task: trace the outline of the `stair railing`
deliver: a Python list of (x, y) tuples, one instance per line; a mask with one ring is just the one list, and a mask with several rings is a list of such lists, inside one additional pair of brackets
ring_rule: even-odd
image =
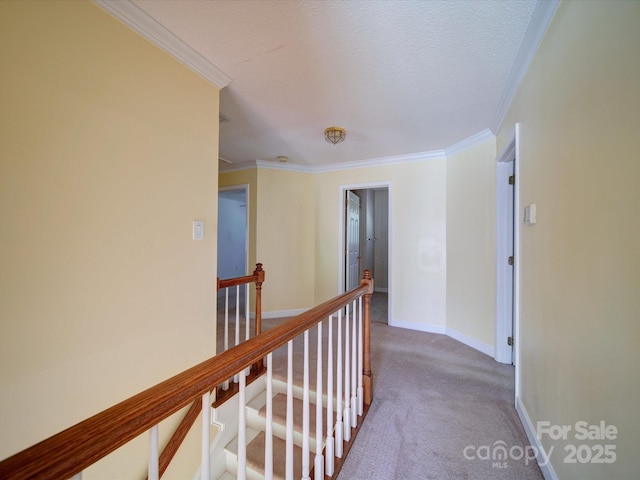
[[(262, 263), (257, 263), (253, 274), (245, 276), (221, 280), (218, 277), (217, 284), (218, 297), (223, 296), (224, 300), (224, 326), (222, 347), (222, 351), (227, 351), (230, 347), (230, 326), (229, 316), (233, 311), (235, 320), (233, 325), (234, 329), (234, 346), (249, 339), (252, 335), (250, 324), (250, 297), (249, 284), (255, 284), (255, 324), (253, 332), (253, 336), (259, 335), (261, 331), (262, 317), (261, 313), (262, 309), (261, 292), (265, 273), (262, 268)], [(235, 300), (235, 309), (230, 308), (230, 297)], [(241, 340), (241, 332), (244, 328), (245, 338)], [(243, 308), (241, 308), (241, 297), (244, 297)], [(241, 318), (244, 314), (244, 325), (241, 324)]]
[[(223, 339), (223, 352), (229, 348), (229, 298), (232, 291), (235, 295), (235, 345), (240, 343), (240, 310), (241, 287), (244, 286), (244, 293), (245, 297), (244, 306), (246, 340), (250, 339), (250, 285), (255, 284), (255, 324), (253, 336), (259, 335), (261, 329), (262, 307), (262, 285), (265, 279), (265, 274), (262, 263), (257, 263), (253, 274), (245, 276), (226, 279), (217, 278), (217, 293), (222, 292), (225, 300), (223, 316), (224, 320)], [(203, 401), (196, 399), (191, 405), (180, 422), (159, 456), (158, 469), (158, 478), (162, 477), (202, 410)], [(231, 396), (238, 386), (230, 385), (227, 380), (219, 389), (213, 391), (214, 400), (221, 399), (220, 393)], [(261, 370), (257, 364), (252, 367), (254, 374), (253, 378), (257, 377)], [(151, 472), (156, 466), (150, 467), (150, 472), (147, 478), (153, 478)], [(207, 398), (207, 406), (212, 403)], [(218, 337), (221, 333), (216, 331)], [(209, 413), (207, 408), (204, 413)]]
[[(359, 287), (327, 301), (300, 315), (268, 330), (158, 384), (0, 462), (0, 478), (7, 479), (37, 478), (44, 479), (77, 478), (83, 470), (143, 433), (150, 432), (149, 479), (159, 478), (157, 443), (157, 425), (189, 404), (199, 403), (207, 412), (203, 417), (201, 478), (209, 479), (209, 436), (211, 393), (215, 388), (237, 375), (240, 383), (240, 392), (244, 392), (246, 371), (253, 365), (260, 363), (266, 358), (269, 366), (274, 351), (287, 344), (289, 353), (287, 370), (292, 371), (292, 341), (301, 334), (307, 338), (311, 328), (317, 327), (321, 336), (322, 321), (328, 318), (330, 330), (334, 316), (338, 316), (338, 332), (342, 330), (340, 317), (345, 310), (345, 336), (350, 327), (357, 334), (352, 337), (352, 351), (361, 352), (361, 360), (354, 357), (344, 361), (362, 363), (361, 373), (355, 381), (356, 389), (355, 400), (348, 395), (344, 400), (345, 410), (342, 415), (344, 431), (333, 420), (333, 414), (327, 414), (326, 436), (335, 440), (335, 455), (326, 456), (326, 473), (330, 476), (337, 473), (352, 442), (347, 442), (345, 448), (338, 455), (344, 437), (348, 437), (361, 422), (372, 400), (370, 354), (370, 301), (373, 290), (373, 281), (368, 270)], [(293, 478), (293, 463), (292, 444), (287, 434), (287, 479)], [(314, 478), (323, 478), (323, 473), (317, 471), (323, 466), (322, 453), (316, 450)], [(308, 461), (303, 467), (302, 478), (310, 478)], [(326, 385), (331, 390), (333, 383), (329, 366)], [(341, 384), (341, 371), (336, 369), (338, 389)], [(287, 410), (291, 410), (293, 396), (287, 398)], [(351, 407), (357, 405), (357, 415), (351, 415)], [(238, 478), (246, 478), (246, 472), (238, 471)], [(344, 309), (350, 305), (354, 306), (351, 315)], [(341, 415), (339, 398), (336, 417)], [(305, 342), (305, 357), (308, 352), (308, 342)], [(318, 398), (322, 398), (321, 387), (317, 392)], [(293, 420), (289, 414), (287, 429)], [(353, 419), (359, 416), (360, 420), (355, 425)], [(337, 350), (342, 352), (342, 345), (338, 344)], [(269, 438), (264, 451), (269, 449)], [(323, 422), (316, 422), (319, 429)]]

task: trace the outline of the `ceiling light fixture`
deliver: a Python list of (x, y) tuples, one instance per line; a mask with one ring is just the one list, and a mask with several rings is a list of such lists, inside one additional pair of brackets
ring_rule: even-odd
[(286, 156), (280, 155), (282, 156), (277, 156), (277, 160), (282, 163), (284, 163), (288, 162), (288, 157)]
[(340, 142), (344, 141), (346, 134), (346, 130), (342, 128), (333, 126), (325, 129), (324, 133), (326, 141), (331, 143), (335, 145)]

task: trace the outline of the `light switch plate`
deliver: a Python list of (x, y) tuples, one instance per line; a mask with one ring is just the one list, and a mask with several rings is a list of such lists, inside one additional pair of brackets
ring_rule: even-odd
[(536, 204), (532, 204), (525, 207), (524, 216), (524, 220), (525, 224), (532, 225), (536, 223)]
[(204, 222), (202, 221), (193, 221), (193, 239), (196, 240), (202, 240), (204, 237)]

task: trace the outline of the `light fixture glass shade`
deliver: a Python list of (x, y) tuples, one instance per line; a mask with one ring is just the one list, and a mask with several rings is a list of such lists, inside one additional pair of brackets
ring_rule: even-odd
[(335, 127), (330, 127), (325, 129), (324, 133), (326, 141), (331, 143), (335, 145), (336, 144), (343, 141), (346, 135), (346, 130), (342, 128), (333, 126)]

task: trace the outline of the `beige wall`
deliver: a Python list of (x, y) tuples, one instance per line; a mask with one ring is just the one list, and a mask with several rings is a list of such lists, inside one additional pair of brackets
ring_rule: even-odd
[(340, 231), (341, 185), (356, 188), (358, 184), (381, 184), (390, 183), (389, 201), (391, 222), (389, 228), (392, 233), (389, 249), (391, 311), (390, 324), (422, 330), (444, 331), (446, 302), (446, 161), (443, 157), (417, 162), (323, 173), (316, 174), (316, 226), (315, 259), (316, 267), (315, 302), (319, 303), (339, 294), (339, 271)]
[(533, 423), (544, 421), (573, 427), (578, 420), (596, 424), (603, 420), (618, 427), (619, 438), (603, 443), (616, 445), (617, 461), (611, 465), (564, 463), (566, 443), (580, 444), (570, 431), (568, 441), (553, 443), (544, 435), (543, 446), (557, 448), (550, 459), (558, 478), (602, 479), (636, 478), (640, 467), (637, 451), (640, 440), (640, 416), (638, 412), (640, 350), (637, 343), (640, 338), (640, 223), (637, 216), (640, 209), (640, 136), (637, 129), (640, 124), (640, 2), (562, 2), (499, 133), (499, 148), (516, 122), (520, 122), (520, 205), (537, 204), (537, 225), (521, 226), (521, 255), (520, 360), (522, 371), (521, 400)]
[(219, 187), (248, 186), (248, 196), (247, 200), (248, 212), (248, 268), (249, 272), (253, 272), (257, 262), (263, 261), (256, 258), (256, 247), (257, 203), (258, 181), (257, 168), (248, 169), (224, 172), (225, 171), (219, 171)]
[(265, 271), (265, 281), (262, 292), (263, 312), (266, 317), (294, 315), (300, 311), (314, 306), (314, 211), (314, 182), (312, 174), (276, 169), (254, 167), (245, 169), (220, 173), (220, 186), (249, 184), (249, 261), (251, 266), (258, 262), (262, 263)]
[(263, 263), (267, 273), (263, 291), (263, 308), (266, 314), (284, 315), (314, 306), (314, 244), (315, 236), (314, 213), (314, 179), (312, 174), (306, 173), (260, 168), (258, 172), (257, 217), (256, 229), (257, 239), (256, 259)]
[(496, 206), (495, 187), (496, 161), (495, 138), (447, 157), (446, 225), (447, 231), (447, 277), (446, 328), (453, 336), (462, 335), (481, 343), (486, 351), (492, 351), (495, 341), (496, 255)]
[[(214, 304), (216, 252), (218, 89), (210, 85), (90, 2), (4, 2), (0, 2), (0, 111), (0, 245), (0, 404), (1, 418), (0, 459), (7, 456), (207, 358), (214, 350)], [(86, 478), (133, 478), (145, 471), (147, 438), (141, 440), (142, 456), (124, 455), (125, 461), (113, 469), (97, 470)], [(192, 220), (205, 220), (205, 240), (192, 241)]]

